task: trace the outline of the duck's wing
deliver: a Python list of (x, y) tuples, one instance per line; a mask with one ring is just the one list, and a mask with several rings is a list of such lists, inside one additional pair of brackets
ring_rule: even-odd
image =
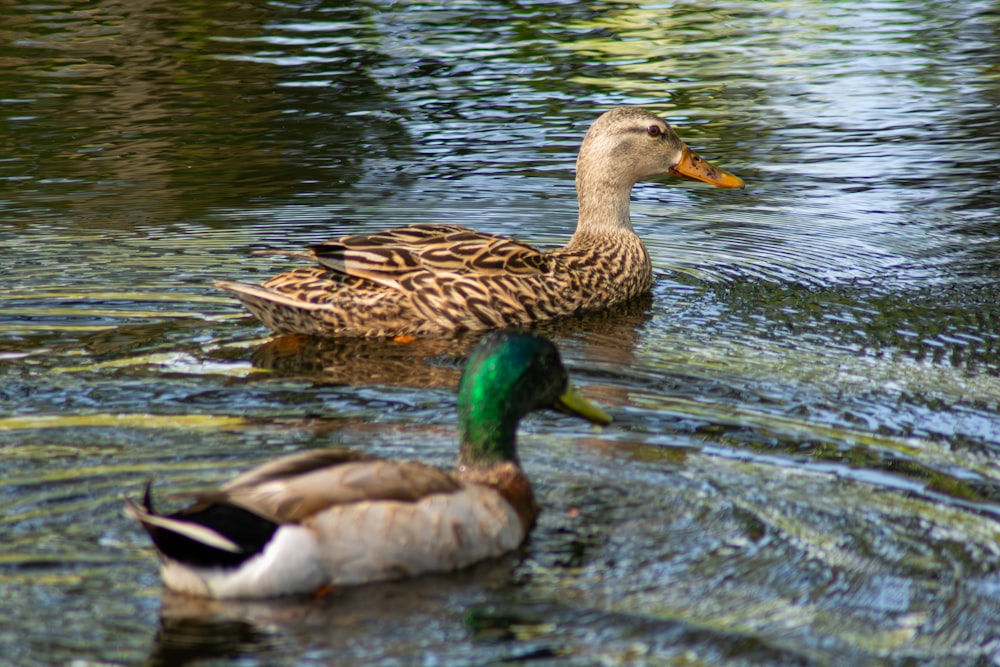
[(275, 479), (287, 479), (352, 462), (378, 460), (378, 458), (355, 450), (328, 448), (324, 448), (291, 454), (269, 461), (236, 476), (220, 488), (225, 489), (258, 485)]
[(347, 450), (325, 449), (295, 454), (266, 463), (240, 475), (218, 489), (192, 494), (176, 494), (194, 499), (194, 504), (169, 515), (159, 514), (153, 507), (151, 485), (147, 484), (142, 504), (126, 499), (126, 512), (146, 528), (163, 551), (170, 548), (158, 541), (158, 530), (183, 536), (194, 542), (223, 551), (238, 553), (248, 551), (247, 541), (264, 543), (279, 525), (298, 523), (335, 506), (367, 501), (389, 500), (415, 502), (434, 494), (449, 494), (461, 490), (461, 483), (442, 470), (417, 462), (390, 461)]
[(317, 450), (297, 454), (270, 462), (237, 477), (219, 489), (196, 496), (201, 503), (221, 503), (232, 504), (278, 523), (297, 523), (330, 507), (367, 500), (392, 500), (414, 502), (434, 493), (453, 493), (462, 485), (447, 473), (437, 468), (417, 462), (390, 461), (343, 450)]
[(530, 246), (506, 237), (474, 231), (457, 225), (413, 225), (367, 235), (349, 236), (309, 247), (313, 260), (326, 268), (348, 275), (365, 278), (390, 287), (398, 287), (409, 278), (429, 274), (454, 276), (500, 274), (528, 275), (549, 271), (549, 255)]

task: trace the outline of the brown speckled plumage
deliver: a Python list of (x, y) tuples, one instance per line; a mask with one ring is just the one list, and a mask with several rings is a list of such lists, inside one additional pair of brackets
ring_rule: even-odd
[(577, 230), (566, 247), (544, 252), (514, 240), (453, 225), (420, 224), (366, 235), (348, 236), (310, 247), (308, 252), (285, 254), (314, 262), (315, 266), (295, 268), (258, 286), (229, 281), (217, 281), (216, 285), (235, 294), (254, 315), (277, 333), (356, 336), (430, 335), (522, 325), (570, 314), (609, 307), (649, 291), (653, 283), (650, 257), (629, 221), (629, 199), (632, 186), (641, 179), (667, 174), (702, 180), (723, 187), (742, 187), (742, 182), (691, 153), (666, 122), (641, 108), (620, 107), (601, 115), (586, 135), (577, 162), (577, 187), (580, 209)]

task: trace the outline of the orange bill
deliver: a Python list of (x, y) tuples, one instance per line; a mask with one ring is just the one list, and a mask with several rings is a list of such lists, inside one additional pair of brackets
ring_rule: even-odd
[(722, 188), (744, 188), (744, 182), (739, 178), (713, 165), (702, 158), (685, 146), (679, 163), (668, 172), (672, 175), (678, 177), (683, 177), (708, 183)]

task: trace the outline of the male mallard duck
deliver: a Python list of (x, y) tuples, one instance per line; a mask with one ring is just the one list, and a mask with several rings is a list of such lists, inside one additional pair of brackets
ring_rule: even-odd
[(454, 225), (419, 224), (371, 234), (344, 237), (309, 247), (309, 253), (279, 253), (314, 261), (318, 266), (297, 268), (266, 281), (260, 286), (221, 280), (216, 285), (235, 294), (254, 315), (277, 333), (352, 336), (434, 335), (459, 330), (479, 330), (512, 326), (611, 306), (648, 291), (652, 284), (652, 265), (644, 245), (634, 231), (629, 218), (630, 189), (639, 180), (666, 174), (693, 179), (728, 188), (744, 187), (741, 179), (713, 166), (691, 151), (664, 120), (641, 108), (619, 107), (602, 114), (590, 128), (578, 153), (576, 179), (579, 204), (578, 229), (565, 247), (543, 252), (515, 240)]
[(451, 473), (417, 462), (392, 461), (345, 450), (316, 450), (283, 457), (241, 474), (218, 489), (197, 495), (195, 504), (170, 515), (157, 514), (153, 508), (149, 484), (141, 507), (127, 499), (127, 512), (147, 530), (159, 554), (165, 587), (190, 595), (215, 598), (259, 598), (298, 593), (318, 593), (333, 585), (357, 584), (425, 573), (455, 570), (514, 549), (525, 540), (539, 513), (530, 483), (519, 465), (515, 440), (518, 421), (531, 410), (553, 408), (605, 425), (611, 418), (572, 389), (554, 344), (538, 335), (500, 331), (488, 333), (472, 353), (460, 381), (458, 399), (460, 450), (456, 469)]

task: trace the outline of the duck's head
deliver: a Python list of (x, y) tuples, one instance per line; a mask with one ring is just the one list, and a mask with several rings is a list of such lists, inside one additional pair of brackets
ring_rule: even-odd
[(590, 128), (582, 144), (577, 163), (578, 181), (610, 179), (631, 185), (640, 180), (663, 175), (668, 175), (696, 180), (727, 188), (743, 188), (745, 183), (741, 179), (709, 163), (688, 148), (666, 121), (644, 109), (636, 107), (617, 107), (602, 114)]
[(515, 437), (518, 422), (531, 411), (549, 408), (580, 417), (597, 424), (608, 424), (612, 419), (603, 410), (591, 403), (573, 388), (554, 344), (542, 336), (527, 332), (501, 330), (486, 334), (471, 353), (459, 384), (458, 405), (459, 427), (461, 442), (460, 465), (486, 466), (503, 461), (517, 461)]

